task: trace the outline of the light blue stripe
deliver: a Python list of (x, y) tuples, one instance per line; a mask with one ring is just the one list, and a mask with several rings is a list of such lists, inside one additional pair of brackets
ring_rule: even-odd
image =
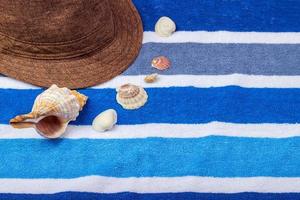
[[(239, 123), (300, 123), (300, 89), (255, 89), (235, 87), (206, 88), (180, 87), (172, 87), (170, 88), (147, 88), (149, 99), (146, 105), (140, 109), (132, 111), (122, 109), (115, 99), (116, 93), (114, 89), (89, 89), (82, 90), (80, 91), (89, 97), (87, 104), (76, 121), (71, 124), (80, 125), (90, 125), (93, 119), (102, 111), (106, 109), (113, 108), (117, 110), (118, 114), (118, 124), (168, 123), (185, 123), (189, 124), (200, 123), (207, 123), (213, 121), (217, 121)], [(42, 90), (28, 90), (0, 89), (0, 123), (4, 124), (8, 124), (9, 120), (18, 114), (30, 112), (34, 99)]]
[(236, 73), (254, 75), (300, 75), (300, 45), (296, 44), (211, 44), (189, 43), (147, 43), (143, 45), (138, 57), (135, 61), (122, 75), (145, 75), (159, 72), (150, 65), (153, 58), (162, 55), (168, 56), (172, 63), (172, 67), (162, 73), (165, 75), (189, 74), (196, 75), (223, 75)]
[(158, 71), (151, 67), (151, 62), (153, 58), (162, 55), (169, 57), (172, 63), (171, 68), (163, 72), (164, 75), (185, 74), (189, 74), (198, 75), (202, 74), (209, 75), (222, 75), (235, 73), (257, 75), (300, 75), (300, 45), (288, 44), (208, 44), (186, 43), (172, 44), (148, 43), (143, 45), (143, 47), (137, 59), (133, 64), (124, 74), (127, 75), (134, 75), (156, 73)]
[(28, 139), (0, 140), (0, 153), (1, 157), (0, 168), (0, 178), (70, 178), (82, 176), (93, 175), (120, 177), (151, 177), (155, 176), (164, 177), (187, 176), (238, 177), (270, 176), (275, 177), (300, 177), (300, 138), (274, 139), (243, 138), (231, 137), (205, 137), (207, 138), (188, 139), (156, 138), (138, 139), (104, 140), (81, 139), (75, 140), (66, 139), (53, 141), (37, 139)]
[(133, 0), (139, 11), (142, 17), (145, 31), (154, 30), (154, 26), (157, 20), (162, 16), (169, 16), (176, 22), (178, 30), (189, 30), (187, 31), (201, 30), (216, 31), (216, 30), (239, 31), (277, 32), (296, 32), (300, 31), (300, 1), (276, 0), (254, 0), (232, 1), (210, 0)]

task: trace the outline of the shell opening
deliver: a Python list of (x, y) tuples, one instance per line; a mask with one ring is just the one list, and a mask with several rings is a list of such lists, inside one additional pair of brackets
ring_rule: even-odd
[(66, 127), (65, 123), (58, 117), (56, 116), (48, 116), (38, 121), (35, 125), (39, 133), (48, 138), (56, 138), (60, 136), (64, 131)]

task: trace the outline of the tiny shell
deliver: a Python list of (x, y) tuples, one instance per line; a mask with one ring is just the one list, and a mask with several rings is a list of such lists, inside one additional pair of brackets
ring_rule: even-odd
[(114, 109), (110, 109), (101, 113), (94, 119), (92, 124), (92, 128), (97, 131), (102, 132), (112, 129), (113, 127), (117, 122), (117, 113)]
[(131, 84), (124, 84), (126, 85), (122, 85), (121, 87), (117, 89), (117, 94), (116, 99), (119, 104), (125, 109), (131, 110), (133, 109), (137, 109), (141, 107), (147, 102), (148, 96), (146, 92), (142, 87)]
[(164, 70), (168, 69), (171, 65), (171, 63), (169, 59), (167, 57), (163, 56), (158, 56), (160, 57), (157, 57), (153, 59), (151, 64), (153, 65), (151, 66), (159, 70)]
[(168, 17), (164, 17), (166, 16), (162, 17), (157, 21), (157, 22), (155, 26), (155, 31), (159, 36), (164, 37), (168, 37), (172, 35), (176, 30), (176, 25), (173, 20)]
[(34, 128), (41, 135), (48, 138), (57, 138), (61, 136), (65, 131), (69, 122), (75, 120), (79, 114), (85, 104), (87, 100), (86, 96), (75, 91), (67, 88), (60, 88), (53, 84), (51, 87), (36, 97), (31, 113), (26, 114), (17, 116), (10, 120), (10, 124), (15, 128)]
[(156, 81), (158, 76), (158, 74), (156, 73), (152, 74), (151, 74), (145, 77), (144, 80), (146, 83), (152, 83)]

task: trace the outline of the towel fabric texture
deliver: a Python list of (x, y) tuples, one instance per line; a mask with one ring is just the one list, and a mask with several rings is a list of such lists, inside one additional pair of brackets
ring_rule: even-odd
[[(76, 121), (72, 122), (63, 138), (55, 140), (48, 140), (41, 137), (32, 129), (17, 130), (12, 128), (7, 122), (16, 115), (30, 112), (34, 99), (44, 90), (0, 75), (0, 199), (86, 200), (90, 199), (117, 200), (177, 200), (181, 199), (222, 200), (265, 200), (274, 199), (293, 200), (300, 199), (300, 34), (300, 1), (270, 0), (264, 1), (254, 0), (232, 1), (210, 0), (133, 0), (142, 17), (145, 32), (143, 46), (137, 59), (126, 72), (107, 83), (79, 91), (89, 97), (87, 104)], [(128, 82), (145, 87), (149, 97), (148, 102), (140, 109), (131, 111), (123, 109), (115, 100), (116, 94), (115, 88)], [(100, 133), (93, 131), (90, 124), (100, 112), (112, 108), (118, 112), (118, 125), (108, 132)], [(154, 32), (154, 25), (160, 16), (169, 16), (176, 22), (178, 31), (169, 38), (159, 38)], [(171, 68), (161, 72), (151, 67), (151, 59), (161, 55), (169, 57), (172, 64)], [(160, 73), (158, 81), (152, 84), (145, 84), (142, 78), (151, 73)]]

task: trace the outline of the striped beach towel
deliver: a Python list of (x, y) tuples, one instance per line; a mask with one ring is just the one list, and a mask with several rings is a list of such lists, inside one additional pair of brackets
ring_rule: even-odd
[[(126, 72), (107, 83), (79, 91), (89, 97), (88, 103), (76, 121), (71, 123), (64, 138), (56, 140), (47, 140), (41, 137), (32, 129), (16, 130), (8, 125), (9, 120), (16, 115), (29, 112), (36, 96), (43, 91), (40, 88), (5, 77), (0, 77), (0, 199), (47, 199), (51, 200), (78, 199), (124, 200), (141, 199), (145, 200), (152, 199), (209, 199), (213, 200), (234, 199), (276, 199), (291, 200), (300, 199), (300, 106), (300, 0), (245, 0), (241, 1), (221, 0), (134, 0), (143, 20), (145, 30), (142, 50), (136, 61)], [(147, 104), (139, 110), (132, 111), (124, 110), (115, 101), (115, 87), (128, 82), (145, 87), (149, 97)], [(112, 131), (101, 133), (93, 131), (91, 127), (92, 120), (102, 111), (110, 108), (115, 109), (118, 113), (118, 124)], [(142, 81), (145, 75), (156, 72), (150, 65), (152, 58), (161, 55), (169, 57), (173, 64), (169, 70), (162, 72), (157, 83), (146, 84)], [(179, 31), (169, 38), (160, 38), (153, 32), (155, 23), (162, 16), (170, 16), (176, 23)]]

